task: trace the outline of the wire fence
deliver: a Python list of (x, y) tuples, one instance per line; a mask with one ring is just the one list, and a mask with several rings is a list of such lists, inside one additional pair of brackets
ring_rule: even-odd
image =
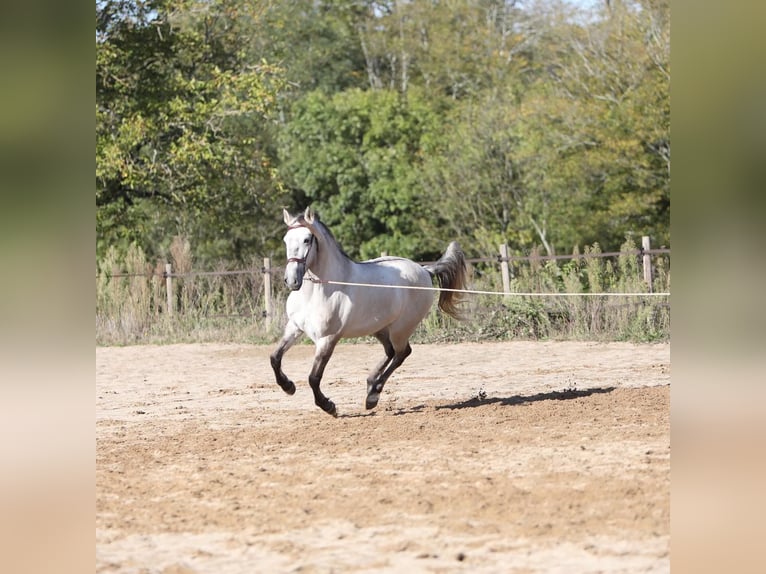
[[(670, 249), (652, 249), (644, 236), (641, 249), (627, 241), (621, 251), (601, 252), (596, 246), (568, 255), (550, 255), (533, 252), (528, 255), (509, 255), (507, 246), (501, 245), (497, 255), (467, 259), (471, 273), (471, 283), (466, 291), (468, 312), (480, 323), (497, 325), (489, 330), (500, 334), (503, 328), (517, 336), (537, 337), (566, 330), (569, 334), (614, 331), (614, 324), (624, 324), (619, 330), (625, 337), (626, 324), (645, 322), (659, 339), (669, 334), (670, 282)], [(265, 258), (243, 269), (192, 270), (190, 258), (175, 257), (172, 263), (150, 264), (139, 251), (120, 258), (114, 253), (99, 263), (97, 278), (97, 332), (135, 332), (141, 334), (167, 328), (167, 320), (173, 318), (174, 328), (191, 330), (204, 323), (247, 322), (264, 337), (274, 336), (285, 320), (283, 308), (287, 293), (281, 286), (285, 267)], [(446, 326), (445, 320), (434, 316), (431, 320), (434, 329)], [(108, 341), (116, 338), (108, 336), (101, 338)]]
[[(554, 261), (599, 258), (611, 258), (630, 255), (642, 257), (646, 255), (670, 255), (671, 250), (666, 248), (658, 249), (636, 249), (625, 251), (602, 252), (562, 255), (503, 256), (499, 254), (491, 257), (466, 258), (466, 262), (470, 264), (485, 263), (500, 263), (505, 262), (509, 263), (541, 261)], [(169, 277), (222, 276), (249, 275), (256, 273), (255, 268), (245, 270), (193, 271), (182, 273), (173, 272), (169, 273), (164, 271), (136, 273), (120, 272), (110, 273), (110, 276), (115, 278), (160, 276), (164, 278)], [(272, 271), (283, 271), (285, 267), (273, 266)], [(436, 261), (419, 261), (423, 265), (432, 264)], [(264, 273), (266, 268), (262, 265), (257, 272)]]

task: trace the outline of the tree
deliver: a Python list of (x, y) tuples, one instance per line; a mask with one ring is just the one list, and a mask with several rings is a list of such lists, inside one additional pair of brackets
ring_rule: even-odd
[(149, 254), (157, 254), (177, 234), (191, 237), (199, 260), (240, 259), (273, 241), (274, 230), (259, 227), (276, 198), (282, 194), (268, 147), (269, 129), (264, 129), (284, 80), (280, 69), (263, 61), (254, 63), (248, 55), (249, 32), (259, 19), (258, 9), (232, 0), (153, 0), (147, 1), (97, 2), (96, 69), (97, 117), (96, 192), (98, 254), (109, 246), (137, 242)]
[(421, 87), (433, 96), (460, 99), (471, 97), (494, 85), (524, 65), (525, 56), (522, 38), (515, 30), (520, 11), (515, 1), (497, 0), (477, 0), (465, 2), (433, 2), (429, 0), (417, 0), (409, 1), (394, 0), (386, 2), (377, 2), (371, 15), (360, 29), (360, 37), (364, 51), (370, 87), (391, 89), (405, 93), (410, 85)]
[(507, 77), (504, 85), (481, 91), (481, 95), (456, 106), (443, 133), (444, 147), (425, 162), (426, 190), (434, 201), (441, 197), (443, 220), (458, 236), (474, 239), (485, 253), (503, 241), (519, 251), (528, 251), (538, 243), (549, 253), (599, 241), (606, 249), (618, 249), (628, 234), (651, 234), (658, 243), (669, 243), (669, 112), (667, 51), (663, 49), (667, 20), (645, 9), (614, 3), (595, 20), (583, 21), (559, 6), (540, 7), (518, 25), (530, 34), (520, 42), (528, 47), (525, 71)]
[(670, 175), (669, 26), (668, 4), (661, 2), (645, 2), (645, 6), (615, 0), (600, 12), (600, 18), (586, 26), (570, 26), (563, 31), (568, 51), (561, 50), (557, 59), (552, 84), (554, 97), (561, 102), (562, 116), (570, 119), (567, 130), (558, 130), (556, 137), (564, 148), (556, 164), (580, 196), (580, 211), (572, 222), (579, 228), (585, 243), (596, 241), (609, 248), (617, 248), (628, 234), (650, 234), (661, 244), (669, 244)]
[(475, 0), (456, 2), (366, 0), (270, 2), (231, 0), (102, 0), (97, 3), (97, 249), (136, 240), (148, 255), (161, 254), (175, 234), (189, 236), (200, 264), (220, 258), (236, 262), (279, 248), (281, 206), (301, 208), (312, 202), (354, 257), (373, 257), (384, 251), (426, 260), (438, 255), (447, 241), (456, 237), (479, 254), (491, 253), (501, 241), (522, 252), (541, 244), (550, 253), (597, 241), (604, 249), (618, 248), (628, 234), (651, 234), (656, 244), (669, 244), (669, 13), (667, 0), (610, 1), (585, 17), (569, 3), (558, 1)]
[(295, 103), (292, 117), (284, 128), (280, 154), (283, 177), (296, 189), (296, 202), (311, 202), (351, 256), (366, 258), (377, 257), (382, 250), (399, 255), (419, 258), (439, 252), (443, 245), (438, 245), (423, 233), (421, 222), (431, 214), (422, 203), (422, 189), (418, 171), (431, 143), (430, 139), (436, 131), (438, 112), (417, 90), (411, 90), (406, 98), (387, 90), (370, 91), (350, 90), (331, 96), (314, 91)]
[(294, 0), (289, 2), (264, 2), (264, 12), (258, 27), (253, 30), (253, 45), (256, 52), (269, 61), (277, 63), (283, 67), (287, 83), (282, 95), (292, 100), (312, 91), (318, 90), (328, 93), (364, 87), (366, 83), (364, 58), (357, 31), (369, 12), (368, 2), (356, 0), (337, 0), (328, 2), (319, 0)]

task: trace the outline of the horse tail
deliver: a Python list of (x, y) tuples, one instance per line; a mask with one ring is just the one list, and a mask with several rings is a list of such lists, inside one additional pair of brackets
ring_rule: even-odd
[(438, 306), (440, 310), (457, 319), (464, 319), (458, 306), (462, 300), (461, 295), (452, 290), (461, 290), (465, 288), (467, 281), (467, 272), (465, 256), (458, 243), (453, 241), (439, 260), (432, 264), (424, 266), (426, 270), (436, 279), (440, 288), (450, 290), (440, 292)]

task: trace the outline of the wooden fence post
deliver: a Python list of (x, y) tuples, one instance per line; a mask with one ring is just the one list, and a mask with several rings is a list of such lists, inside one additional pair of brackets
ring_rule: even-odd
[(271, 271), (270, 258), (267, 257), (263, 259), (263, 274), (264, 296), (264, 314), (267, 324), (270, 324), (272, 317), (272, 308), (271, 297), (272, 293), (271, 284)]
[(165, 266), (166, 288), (166, 296), (167, 310), (168, 316), (172, 316), (174, 312), (174, 306), (173, 304), (174, 300), (173, 296), (172, 279), (172, 263), (166, 263)]
[(650, 236), (642, 236), (643, 263), (643, 272), (644, 280), (647, 284), (649, 293), (653, 292), (653, 284), (651, 260), (651, 255), (647, 252), (651, 249)]
[(507, 244), (500, 244), (499, 247), (501, 266), (501, 270), (503, 285), (503, 291), (507, 294), (511, 292), (510, 285), (510, 275), (508, 259), (508, 248)]

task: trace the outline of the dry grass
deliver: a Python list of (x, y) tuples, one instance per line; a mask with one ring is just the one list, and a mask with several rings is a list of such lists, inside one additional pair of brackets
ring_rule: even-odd
[[(271, 317), (266, 316), (260, 260), (253, 259), (245, 273), (230, 274), (222, 263), (213, 273), (194, 273), (192, 248), (188, 240), (176, 237), (169, 249), (169, 258), (173, 266), (172, 291), (173, 313), (168, 310), (164, 261), (149, 262), (139, 247), (131, 246), (124, 255), (111, 248), (98, 264), (96, 317), (96, 342), (100, 345), (121, 345), (137, 343), (204, 342), (273, 342), (279, 337), (284, 321), (285, 292), (281, 288), (281, 269), (272, 270), (273, 300)], [(666, 298), (632, 297), (538, 297), (473, 295), (466, 302), (468, 321), (458, 322), (433, 309), (418, 329), (414, 338), (420, 342), (531, 339), (606, 340), (643, 342), (668, 340), (670, 309)], [(639, 257), (626, 254), (613, 259), (581, 257), (575, 249), (574, 258), (565, 262), (535, 260), (515, 267), (512, 288), (514, 292), (578, 293), (595, 292), (646, 292)], [(472, 288), (502, 292), (500, 274), (496, 265), (475, 268)], [(654, 291), (670, 291), (669, 257), (654, 256)], [(599, 246), (585, 247), (584, 255), (600, 253)], [(636, 250), (634, 242), (629, 239), (622, 247), (622, 251)]]

